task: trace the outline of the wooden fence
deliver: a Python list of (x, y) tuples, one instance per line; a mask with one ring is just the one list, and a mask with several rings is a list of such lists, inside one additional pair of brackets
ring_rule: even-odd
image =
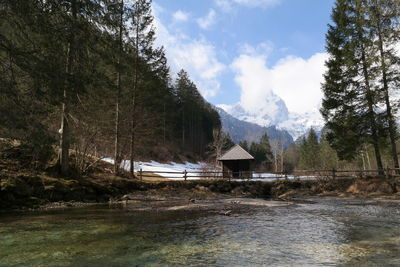
[(164, 178), (174, 180), (181, 180), (188, 181), (186, 180), (213, 179), (226, 179), (231, 181), (240, 180), (264, 181), (287, 180), (315, 180), (326, 179), (349, 178), (363, 178), (374, 177), (385, 178), (387, 179), (400, 177), (400, 169), (386, 168), (381, 170), (337, 170), (333, 169), (329, 170), (297, 170), (291, 173), (279, 172), (270, 173), (253, 171), (249, 172), (239, 172), (235, 173), (231, 172), (224, 172), (216, 170), (210, 171), (190, 171), (185, 170), (180, 172), (178, 171), (174, 172), (158, 171), (144, 171), (141, 169), (135, 173), (141, 181), (144, 178)]

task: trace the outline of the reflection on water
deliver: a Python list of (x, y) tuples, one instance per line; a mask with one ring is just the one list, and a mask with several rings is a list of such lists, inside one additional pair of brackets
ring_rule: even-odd
[(395, 203), (379, 205), (358, 200), (331, 200), (317, 200), (315, 204), (300, 204), (283, 207), (267, 207), (230, 217), (202, 212), (167, 211), (142, 211), (126, 208), (95, 207), (69, 210), (0, 216), (0, 266), (50, 266), (166, 266), (170, 265), (219, 266), (244, 266), (267, 265), (271, 266), (348, 265), (400, 265), (400, 205)]

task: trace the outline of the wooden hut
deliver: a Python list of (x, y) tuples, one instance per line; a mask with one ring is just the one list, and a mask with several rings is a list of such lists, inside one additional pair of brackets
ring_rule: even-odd
[(224, 178), (251, 178), (252, 164), (254, 157), (251, 155), (239, 145), (236, 145), (228, 151), (218, 159), (222, 164), (223, 170), (223, 174)]

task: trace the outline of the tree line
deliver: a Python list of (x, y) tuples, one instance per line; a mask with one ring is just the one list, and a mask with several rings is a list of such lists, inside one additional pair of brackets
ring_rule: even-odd
[(254, 168), (258, 171), (263, 171), (281, 173), (290, 173), (296, 170), (303, 170), (334, 169), (350, 167), (357, 167), (358, 162), (352, 162), (340, 161), (335, 150), (330, 145), (326, 139), (326, 133), (319, 137), (314, 129), (311, 128), (308, 133), (295, 142), (286, 147), (283, 146), (282, 142), (270, 141), (268, 135), (265, 133), (262, 137), (259, 142), (252, 142), (250, 145), (245, 141), (238, 143), (254, 157)]
[(360, 168), (353, 162), (340, 161), (335, 150), (331, 146), (327, 140), (326, 132), (322, 131), (320, 138), (316, 132), (312, 127), (308, 133), (297, 140), (297, 142), (291, 145), (284, 153), (284, 165), (285, 171), (290, 172), (296, 169), (299, 170), (318, 170), (341, 169), (350, 167)]
[[(328, 139), (329, 134), (329, 130), (326, 126), (319, 134), (312, 128), (308, 133), (289, 146), (283, 153), (283, 171), (289, 173), (295, 170), (330, 170), (334, 169), (339, 170), (371, 170), (376, 169), (377, 164), (373, 145), (365, 143), (360, 147), (359, 147), (354, 156), (351, 160), (340, 158), (338, 152), (333, 148)], [(388, 166), (392, 161), (391, 149), (390, 146), (386, 146), (382, 151), (381, 158), (384, 166)]]
[(134, 176), (134, 162), (139, 157), (150, 157), (164, 153), (167, 158), (171, 154), (181, 152), (198, 158), (207, 156), (207, 147), (213, 140), (213, 131), (221, 127), (219, 115), (203, 98), (187, 73), (183, 70), (173, 79), (166, 57), (164, 48), (155, 46), (155, 31), (151, 9), (151, 0), (126, 1), (122, 0), (0, 0), (0, 137), (20, 140), (32, 162), (44, 166), (52, 159), (54, 148), (58, 149), (58, 165), (61, 173), (65, 175), (76, 169), (83, 171), (89, 166), (88, 155), (100, 155), (115, 158), (114, 171), (118, 175), (122, 160), (129, 160), (131, 176)]

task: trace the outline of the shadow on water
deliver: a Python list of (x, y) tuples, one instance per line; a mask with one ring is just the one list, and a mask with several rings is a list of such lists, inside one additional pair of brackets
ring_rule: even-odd
[[(191, 265), (200, 266), (217, 266), (294, 265), (298, 266), (315, 265), (400, 265), (400, 205), (396, 203), (375, 203), (359, 200), (318, 199), (311, 203), (256, 209), (229, 217), (206, 211), (161, 210), (156, 208), (141, 210), (136, 206), (118, 207), (99, 206), (9, 215), (0, 217), (0, 266), (36, 266), (40, 265), (63, 266), (183, 266)], [(143, 204), (152, 207), (149, 203)]]

